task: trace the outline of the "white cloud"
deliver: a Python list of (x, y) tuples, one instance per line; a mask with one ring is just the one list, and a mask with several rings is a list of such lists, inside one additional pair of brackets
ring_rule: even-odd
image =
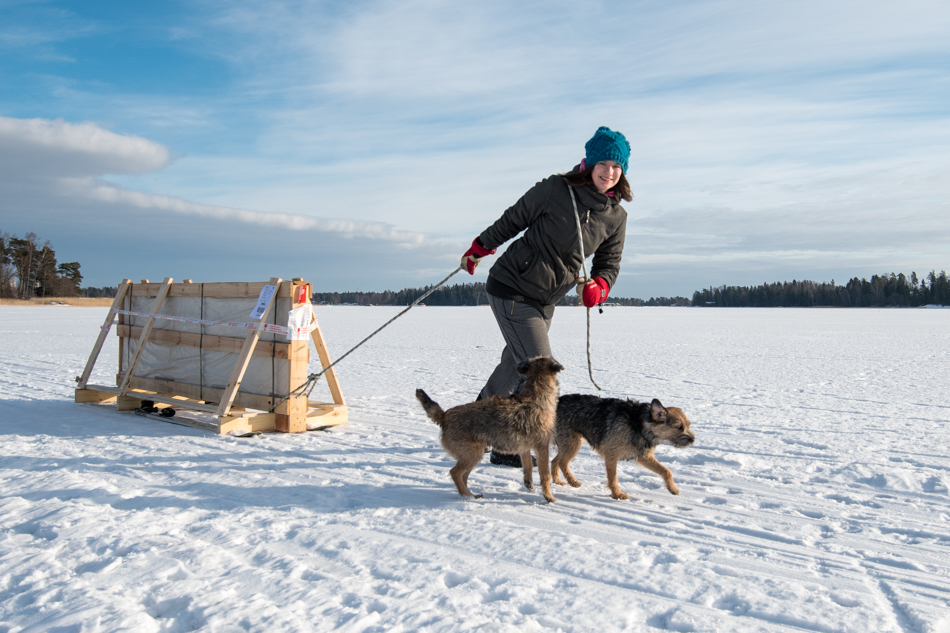
[(62, 120), (19, 119), (0, 116), (0, 166), (8, 179), (12, 175), (39, 178), (96, 176), (107, 174), (141, 174), (162, 169), (172, 160), (168, 147), (141, 137), (117, 134), (104, 129), (93, 123), (69, 123)]
[(244, 224), (298, 231), (316, 231), (333, 234), (341, 238), (364, 238), (392, 242), (407, 247), (420, 245), (426, 240), (423, 234), (395, 230), (392, 226), (380, 223), (341, 219), (329, 219), (282, 213), (272, 213), (196, 203), (167, 196), (126, 190), (106, 183), (87, 180), (74, 180), (70, 183), (74, 194), (98, 201), (120, 206), (129, 205), (143, 210), (174, 213), (212, 219), (225, 222), (239, 222)]
[(43, 197), (52, 194), (77, 200), (88, 200), (103, 203), (117, 209), (131, 207), (156, 213), (168, 212), (254, 226), (329, 233), (341, 238), (364, 238), (391, 242), (405, 247), (420, 246), (426, 239), (422, 233), (399, 231), (389, 224), (348, 219), (332, 219), (277, 212), (264, 212), (224, 206), (197, 203), (170, 196), (136, 191), (118, 187), (99, 178), (108, 174), (140, 174), (163, 169), (170, 161), (169, 148), (144, 138), (116, 134), (91, 123), (72, 124), (59, 120), (32, 119), (28, 120), (0, 117), (0, 184), (14, 180), (22, 195), (23, 183), (35, 183), (35, 195)]

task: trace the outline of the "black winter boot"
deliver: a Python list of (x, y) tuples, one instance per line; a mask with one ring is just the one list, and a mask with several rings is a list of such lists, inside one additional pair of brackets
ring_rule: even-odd
[(492, 449), (490, 456), (490, 463), (509, 467), (520, 468), (522, 467), (521, 455), (500, 453)]
[[(490, 456), (490, 463), (500, 465), (511, 467), (520, 468), (522, 467), (522, 463), (520, 455), (516, 454), (510, 454), (500, 453), (492, 449)], [(532, 454), (532, 466), (537, 467), (537, 460)]]

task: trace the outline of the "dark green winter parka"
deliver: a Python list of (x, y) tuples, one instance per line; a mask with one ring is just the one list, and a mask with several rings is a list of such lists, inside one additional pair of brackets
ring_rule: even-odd
[[(583, 275), (574, 212), (567, 182), (558, 174), (543, 180), (530, 189), (493, 224), (480, 234), (479, 239), (486, 249), (493, 250), (524, 230), (524, 234), (507, 249), (489, 271), (488, 292), (501, 296), (491, 289), (501, 284), (508, 292), (501, 298), (514, 298), (513, 290), (525, 298), (546, 306), (553, 305), (573, 287), (575, 278)], [(585, 255), (594, 257), (589, 273), (591, 277), (601, 277), (612, 288), (618, 275), (624, 244), (627, 213), (617, 199), (598, 192), (593, 185), (574, 188), (582, 228)]]

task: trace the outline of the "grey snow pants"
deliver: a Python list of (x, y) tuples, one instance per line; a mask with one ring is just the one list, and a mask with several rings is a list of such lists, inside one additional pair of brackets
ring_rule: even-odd
[(522, 361), (539, 356), (552, 356), (548, 335), (553, 314), (553, 305), (547, 315), (536, 308), (526, 304), (508, 299), (502, 299), (488, 294), (489, 303), (506, 344), (499, 363), (480, 392), (479, 399), (495, 396), (510, 396), (516, 389), (520, 376), (516, 368)]

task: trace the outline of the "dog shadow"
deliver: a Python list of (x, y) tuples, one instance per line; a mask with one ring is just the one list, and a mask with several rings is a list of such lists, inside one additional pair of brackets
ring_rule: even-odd
[[(273, 463), (263, 463), (258, 438), (239, 439), (216, 435), (210, 431), (141, 417), (131, 412), (118, 412), (113, 405), (79, 404), (65, 400), (0, 400), (0, 416), (12, 423), (0, 425), (0, 438), (13, 435), (21, 438), (54, 437), (79, 441), (115, 437), (133, 441), (137, 438), (203, 438), (226, 441), (226, 449), (212, 454), (176, 454), (145, 452), (130, 454), (89, 453), (72, 456), (47, 456), (40, 453), (5, 456), (4, 467), (30, 472), (46, 473), (61, 470), (73, 472), (145, 472), (179, 482), (182, 471), (193, 473), (198, 481), (112, 492), (96, 487), (55, 488), (25, 492), (19, 496), (36, 501), (81, 499), (123, 510), (166, 508), (187, 510), (228, 511), (243, 507), (280, 509), (292, 506), (327, 512), (373, 509), (452, 508), (461, 503), (486, 502), (547, 504), (540, 494), (536, 472), (534, 492), (523, 488), (520, 469), (513, 468), (480, 480), (478, 473), (491, 473), (487, 460), (476, 469), (472, 482), (486, 497), (477, 500), (460, 497), (447, 473), (454, 462), (446, 456), (436, 442), (424, 447), (371, 447), (309, 446), (273, 453)], [(423, 466), (436, 469), (430, 483), (384, 483), (377, 485), (343, 479), (351, 475), (354, 463), (341, 464), (340, 476), (334, 475), (334, 460), (344, 455), (365, 454), (373, 463), (377, 454), (387, 458), (378, 468), (398, 470)], [(320, 478), (333, 480), (327, 485), (308, 483), (262, 486), (231, 484), (207, 480), (233, 473), (236, 480), (246, 479), (249, 474), (311, 471), (318, 466)], [(511, 489), (508, 479), (519, 483), (520, 489)]]

